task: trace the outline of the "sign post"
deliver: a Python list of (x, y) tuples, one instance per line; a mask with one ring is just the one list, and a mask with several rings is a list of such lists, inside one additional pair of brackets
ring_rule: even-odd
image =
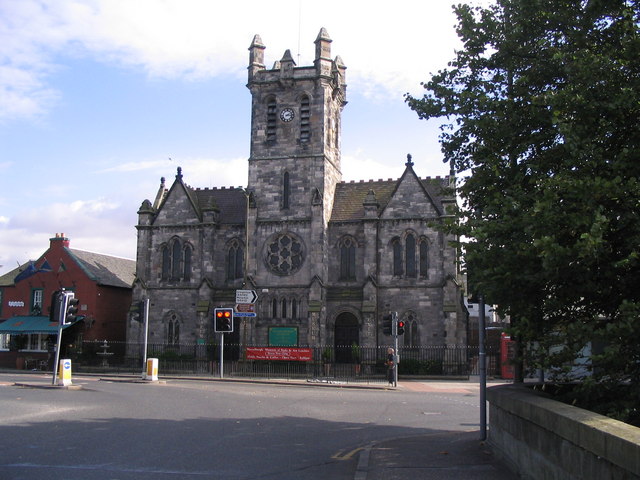
[(220, 341), (220, 362), (219, 360), (220, 368), (220, 377), (222, 380), (224, 375), (223, 370), (223, 366), (224, 362), (223, 358), (224, 344), (224, 338), (225, 334), (224, 333), (220, 333), (221, 340)]
[(143, 311), (142, 313), (144, 325), (144, 332), (143, 355), (143, 365), (142, 378), (146, 378), (147, 374), (146, 372), (147, 364), (148, 335), (149, 327), (149, 298), (146, 298), (143, 302)]
[(60, 360), (60, 352), (62, 340), (62, 333), (63, 325), (59, 324), (58, 326), (57, 343), (55, 356), (54, 363), (53, 374), (52, 385), (56, 385), (56, 379), (58, 371), (58, 364)]

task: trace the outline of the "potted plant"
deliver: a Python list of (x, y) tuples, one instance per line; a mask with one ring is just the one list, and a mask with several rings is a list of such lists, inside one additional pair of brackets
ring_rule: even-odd
[(324, 372), (325, 376), (329, 376), (331, 368), (331, 355), (332, 353), (330, 347), (327, 347), (323, 350), (322, 355), (322, 359), (324, 370)]

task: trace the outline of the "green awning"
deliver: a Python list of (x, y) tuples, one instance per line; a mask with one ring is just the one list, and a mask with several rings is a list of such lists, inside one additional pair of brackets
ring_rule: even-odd
[[(5, 334), (58, 334), (58, 323), (50, 321), (49, 317), (43, 316), (18, 316), (7, 319), (0, 323), (0, 333)], [(63, 329), (71, 326), (71, 324), (63, 326)]]

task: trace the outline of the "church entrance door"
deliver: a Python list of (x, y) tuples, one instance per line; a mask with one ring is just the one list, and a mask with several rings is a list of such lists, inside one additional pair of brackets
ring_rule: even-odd
[(337, 317), (335, 324), (335, 330), (334, 334), (335, 342), (335, 357), (336, 363), (353, 363), (354, 359), (352, 357), (352, 347), (353, 343), (359, 346), (359, 327), (357, 318), (352, 313), (344, 312)]

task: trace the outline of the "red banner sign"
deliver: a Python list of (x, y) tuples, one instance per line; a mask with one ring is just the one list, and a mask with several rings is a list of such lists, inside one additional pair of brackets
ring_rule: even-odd
[(313, 357), (312, 349), (308, 348), (278, 347), (246, 347), (246, 358), (250, 360), (290, 361), (311, 361)]

